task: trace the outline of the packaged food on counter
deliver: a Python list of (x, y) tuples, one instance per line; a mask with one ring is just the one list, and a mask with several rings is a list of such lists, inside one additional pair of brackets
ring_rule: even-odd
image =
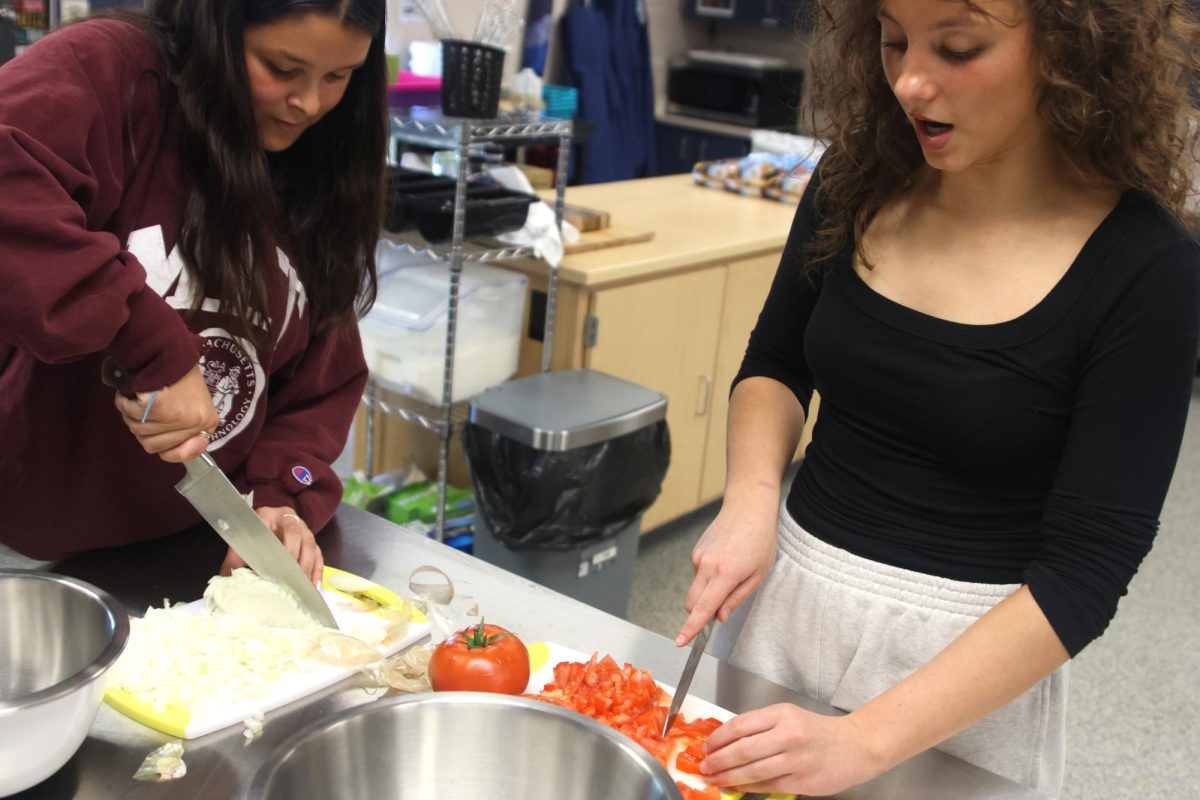
[(819, 159), (816, 155), (786, 154), (756, 152), (739, 159), (727, 159), (697, 163), (693, 169), (693, 182), (705, 187), (722, 189), (744, 195), (765, 198), (797, 204)]

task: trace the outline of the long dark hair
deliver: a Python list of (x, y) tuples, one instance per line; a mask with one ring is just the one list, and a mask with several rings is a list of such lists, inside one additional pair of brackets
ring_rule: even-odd
[[(181, 129), (181, 152), (187, 187), (179, 249), (199, 288), (197, 304), (206, 296), (219, 298), (236, 334), (260, 341), (265, 334), (252, 321), (268, 318), (267, 280), (261, 265), (274, 263), (274, 247), (282, 244), (304, 284), (315, 331), (324, 333), (352, 320), (369, 308), (376, 295), (375, 247), (382, 224), (387, 131), (384, 38), (385, 0), (151, 0), (147, 11), (105, 14), (133, 23), (148, 33), (160, 51), (169, 83), (164, 99)], [(353, 72), (342, 100), (285, 151), (268, 156), (262, 148), (252, 110), (244, 50), (244, 28), (311, 11), (328, 14), (373, 36), (365, 63)]]

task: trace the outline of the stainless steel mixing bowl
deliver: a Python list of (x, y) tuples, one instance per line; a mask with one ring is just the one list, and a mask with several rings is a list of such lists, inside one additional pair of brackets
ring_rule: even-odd
[(428, 800), (432, 798), (551, 800), (655, 800), (682, 797), (669, 773), (642, 748), (618, 732), (577, 713), (527, 698), (468, 692), (446, 692), (383, 700), (349, 709), (300, 731), (274, 751), (254, 779), (247, 797), (256, 800), (358, 800)]
[(123, 650), (130, 632), (127, 611), (110, 595), (85, 582), (51, 573), (26, 570), (0, 570), (0, 797), (15, 793), (46, 779), (66, 763), (81, 745), (97, 714), (105, 688), (102, 676)]

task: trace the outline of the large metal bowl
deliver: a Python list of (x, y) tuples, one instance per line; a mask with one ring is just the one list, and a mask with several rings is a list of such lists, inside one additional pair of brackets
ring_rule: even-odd
[(123, 650), (130, 632), (127, 611), (110, 595), (82, 581), (50, 573), (25, 570), (0, 570), (0, 796), (7, 796), (43, 781), (64, 765), (78, 749), (95, 719), (105, 688), (102, 676)]
[(468, 692), (447, 692), (383, 700), (347, 710), (302, 730), (275, 750), (255, 777), (247, 796), (256, 800), (333, 800), (429, 800), (433, 798), (520, 798), (524, 800), (655, 800), (682, 797), (667, 771), (642, 748), (614, 730), (574, 712), (527, 698)]

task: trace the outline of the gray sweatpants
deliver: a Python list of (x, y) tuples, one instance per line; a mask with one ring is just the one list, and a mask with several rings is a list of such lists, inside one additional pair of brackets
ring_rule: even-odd
[[(955, 581), (876, 563), (820, 541), (805, 531), (783, 509), (780, 514), (779, 554), (762, 587), (718, 629), (712, 650), (715, 656), (844, 711), (854, 710), (927, 663), (989, 609), (1020, 587)], [(939, 749), (1055, 798), (1060, 793), (1065, 763), (1065, 715), (1069, 664), (1064, 666), (1011, 703), (940, 745)]]

